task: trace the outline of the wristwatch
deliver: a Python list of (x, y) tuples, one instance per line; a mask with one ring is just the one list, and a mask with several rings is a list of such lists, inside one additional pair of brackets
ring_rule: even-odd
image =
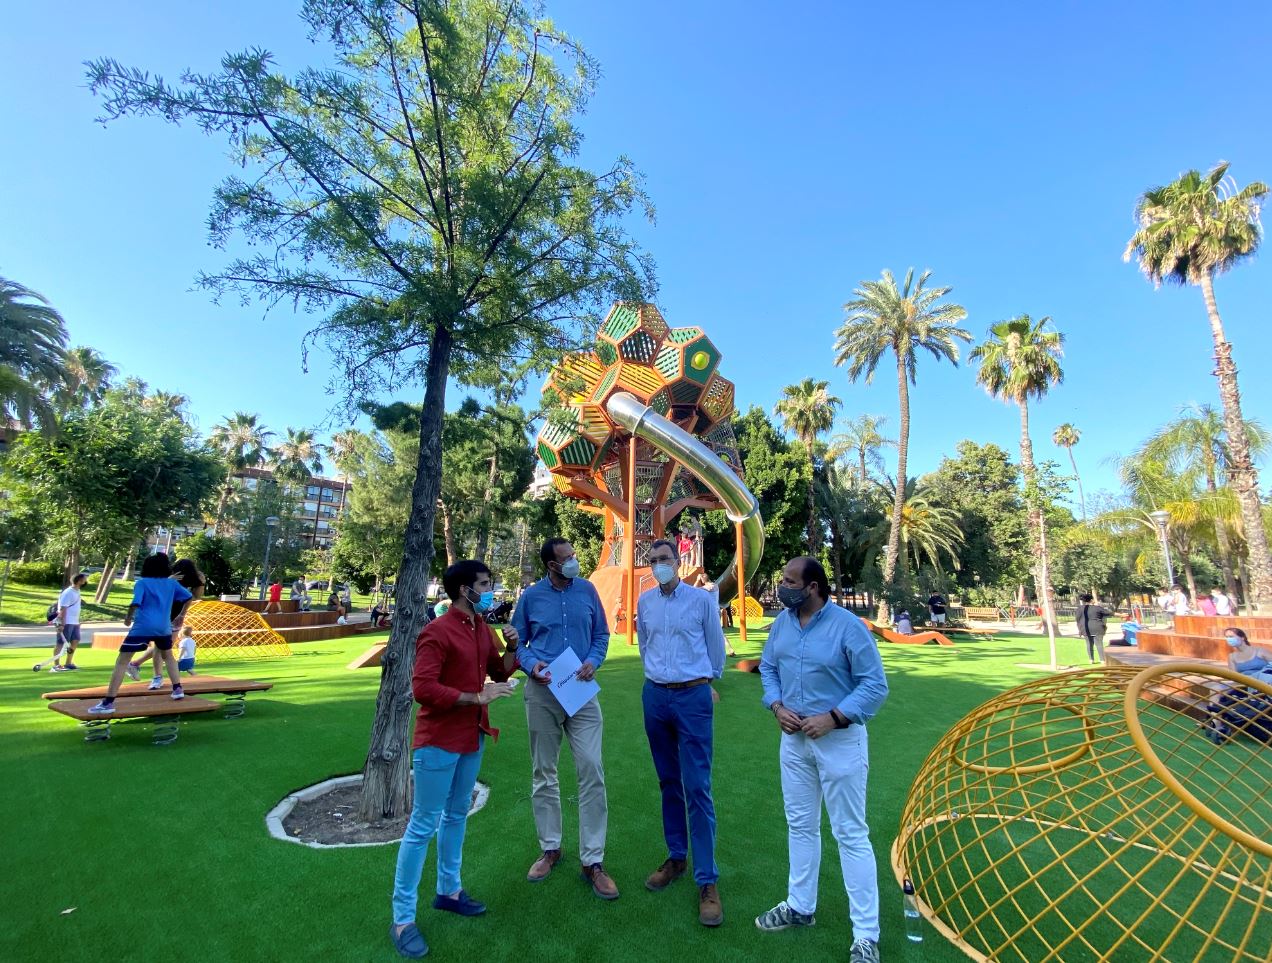
[(844, 729), (849, 728), (852, 724), (852, 720), (847, 717), (841, 711), (836, 708), (831, 710), (832, 717), (835, 721), (835, 729)]

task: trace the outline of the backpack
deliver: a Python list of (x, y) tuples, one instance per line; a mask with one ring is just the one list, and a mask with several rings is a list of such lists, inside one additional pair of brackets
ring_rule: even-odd
[(55, 601), (50, 605), (46, 611), (46, 623), (53, 623), (57, 619), (60, 609), (59, 601)]

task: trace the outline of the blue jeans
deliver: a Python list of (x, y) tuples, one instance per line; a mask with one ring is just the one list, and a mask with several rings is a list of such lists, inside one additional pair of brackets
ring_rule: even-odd
[(421, 747), (413, 752), (414, 802), (410, 819), (401, 842), (397, 861), (392, 903), (394, 923), (400, 925), (415, 921), (420, 880), (430, 840), (437, 835), (437, 893), (444, 896), (462, 889), (460, 874), (467, 817), (484, 747), (484, 735), (480, 735), (477, 752), (461, 754), (434, 747)]
[(711, 791), (711, 773), (713, 750), (713, 704), (710, 685), (705, 684), (686, 689), (665, 689), (646, 680), (642, 695), (645, 728), (662, 794), (662, 814), (664, 834), (670, 859), (685, 860), (692, 842), (694, 878), (697, 885), (717, 883), (718, 872), (714, 856), (716, 823)]

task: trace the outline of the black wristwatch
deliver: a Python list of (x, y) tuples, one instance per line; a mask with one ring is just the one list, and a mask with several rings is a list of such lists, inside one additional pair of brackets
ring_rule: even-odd
[(832, 718), (835, 720), (835, 729), (844, 729), (849, 728), (852, 724), (852, 720), (847, 717), (839, 709), (831, 709)]

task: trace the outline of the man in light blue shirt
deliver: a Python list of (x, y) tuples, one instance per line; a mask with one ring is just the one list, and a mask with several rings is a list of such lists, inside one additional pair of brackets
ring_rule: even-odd
[(595, 586), (580, 576), (580, 564), (571, 544), (565, 538), (550, 538), (541, 547), (540, 556), (547, 573), (545, 578), (522, 591), (511, 620), (519, 636), (518, 662), (535, 684), (525, 686), (525, 703), (532, 764), (532, 807), (542, 854), (526, 875), (532, 883), (545, 880), (561, 857), (562, 818), (557, 770), (563, 735), (570, 742), (578, 780), (580, 858), (584, 875), (599, 898), (618, 899), (618, 889), (603, 867), (608, 812), (602, 760), (603, 719), (597, 697), (569, 717), (548, 687), (552, 677), (547, 667), (569, 647), (580, 659), (579, 680), (591, 680), (606, 658), (609, 636), (608, 620)]
[(710, 593), (682, 582), (677, 575), (677, 546), (664, 538), (652, 544), (648, 562), (658, 586), (643, 593), (638, 600), (636, 628), (646, 679), (642, 695), (645, 728), (662, 794), (662, 821), (669, 856), (645, 882), (648, 889), (659, 892), (685, 873), (689, 845), (692, 840), (695, 882), (699, 888), (699, 921), (712, 928), (724, 922), (717, 886), (718, 873), (714, 857), (716, 822), (711, 790), (713, 743), (713, 692), (709, 682), (720, 677), (725, 663), (725, 639), (719, 622), (717, 601)]
[(779, 757), (785, 811), (788, 824), (789, 868), (788, 898), (755, 920), (758, 928), (768, 931), (813, 925), (821, 854), (821, 811), (823, 798), (838, 847), (853, 929), (850, 963), (878, 963), (879, 920), (877, 871), (866, 820), (866, 778), (869, 765), (865, 723), (876, 714), (889, 694), (878, 649), (868, 628), (854, 615), (829, 601), (829, 583), (822, 564), (809, 557), (797, 557), (787, 564), (777, 593), (785, 609), (772, 624), (760, 663), (764, 706), (772, 711), (783, 733)]

